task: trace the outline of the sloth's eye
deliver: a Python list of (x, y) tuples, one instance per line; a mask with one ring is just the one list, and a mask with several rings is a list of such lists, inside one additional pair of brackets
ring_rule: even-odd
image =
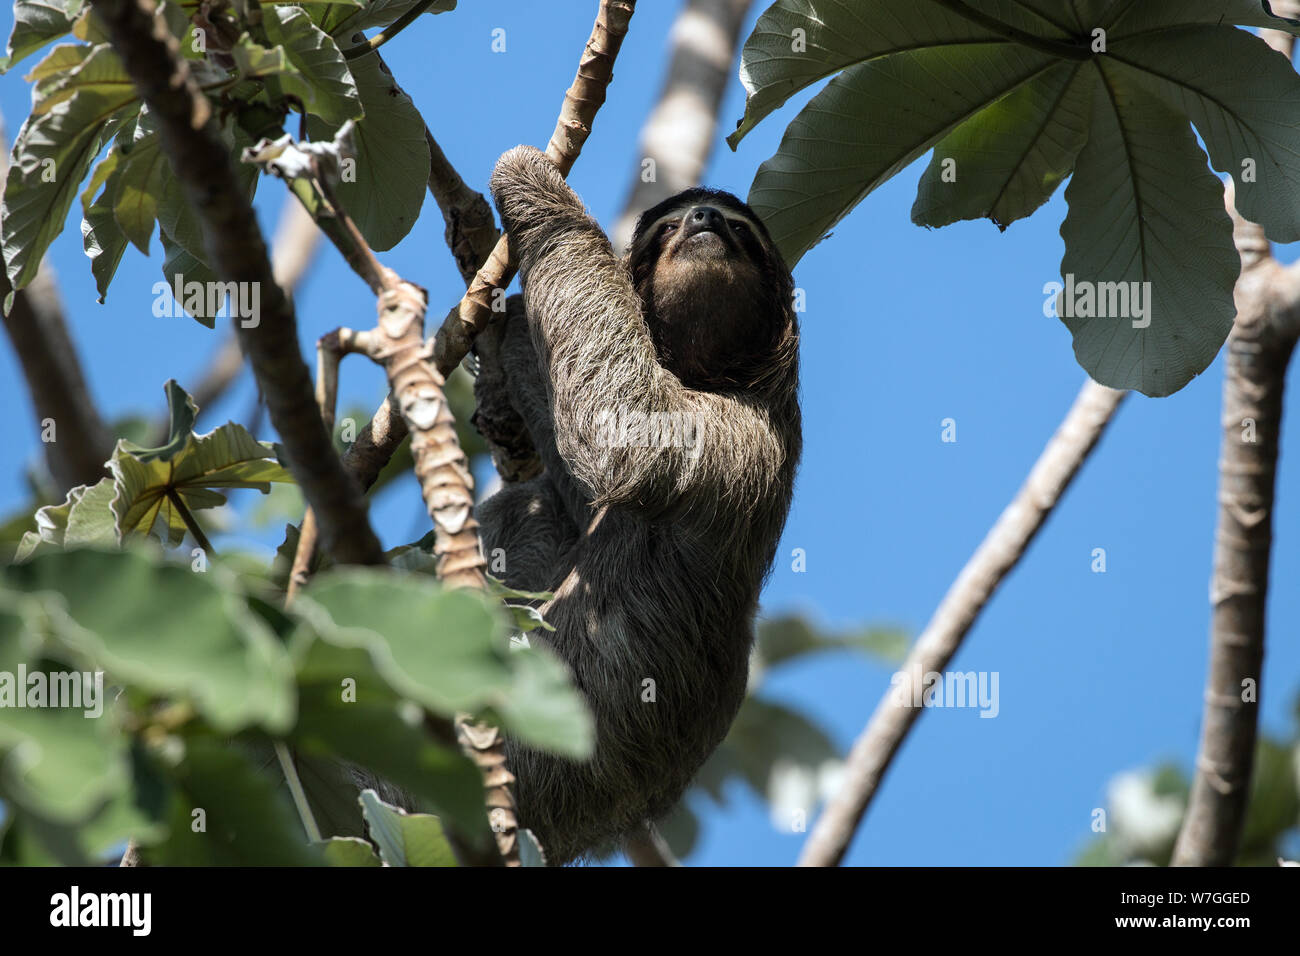
[(746, 222), (739, 220), (734, 220), (730, 222), (732, 230), (739, 234), (750, 234), (750, 227)]
[(678, 228), (679, 224), (676, 222), (666, 222), (661, 229), (661, 235), (666, 235), (670, 234)]

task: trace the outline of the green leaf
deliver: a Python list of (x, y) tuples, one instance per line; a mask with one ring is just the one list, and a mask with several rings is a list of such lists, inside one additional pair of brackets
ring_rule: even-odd
[(838, 751), (826, 732), (801, 714), (782, 705), (751, 695), (744, 702), (724, 742), (701, 774), (702, 778), (714, 777), (714, 792), (721, 792), (721, 778), (735, 772), (768, 804), (772, 821), (779, 829), (790, 831), (798, 821), (811, 818), (820, 799), (824, 774), (841, 763)]
[(280, 732), (292, 723), (295, 705), (291, 667), (285, 651), (234, 588), (232, 577), (217, 565), (201, 573), (135, 550), (116, 552), (79, 550), (37, 554), (29, 562), (4, 569), (2, 578), (10, 587), (30, 593), (39, 593), (54, 622), (56, 635), (72, 651), (86, 656), (114, 680), (149, 692), (189, 700), (218, 731), (229, 732), (255, 724)]
[[(1116, 389), (1133, 388), (1155, 397), (1177, 391), (1210, 364), (1231, 328), (1235, 313), (1232, 292), (1240, 267), (1220, 182), (1209, 170), (1187, 122), (1137, 85), (1123, 68), (1101, 61), (1102, 87), (1095, 98), (1090, 135), (1065, 195), (1070, 211), (1060, 231), (1067, 245), (1061, 271), (1067, 281), (1056, 311), (1073, 336), (1075, 357), (1096, 381)], [(1148, 312), (1140, 319), (1132, 302), (1124, 309), (1119, 292), (1133, 288), (1102, 283), (1149, 283), (1139, 287)], [(1099, 300), (1088, 306), (1082, 296), (1090, 291), (1109, 300), (1103, 318)], [(1170, 194), (1170, 183), (1179, 183), (1179, 195)]]
[(763, 669), (811, 653), (850, 649), (859, 650), (888, 663), (899, 663), (905, 658), (908, 645), (907, 635), (899, 629), (876, 627), (835, 632), (813, 627), (804, 617), (791, 615), (761, 620), (758, 626), (755, 650), (756, 663)]
[(1107, 31), (1113, 40), (1169, 26), (1183, 24), (1235, 24), (1243, 26), (1281, 30), (1300, 37), (1300, 21), (1276, 16), (1267, 0), (1166, 0), (1145, 0), (1137, 3), (1128, 3)]
[(190, 398), (173, 380), (166, 385), (172, 427), (166, 444), (152, 450), (120, 439), (108, 464), (118, 491), (112, 507), (121, 533), (155, 534), (171, 546), (182, 542), (187, 528), (172, 498), (177, 497), (190, 512), (225, 504), (226, 497), (212, 488), (254, 488), (268, 494), (271, 482), (292, 482), (292, 477), (275, 459), (273, 446), (258, 441), (242, 426), (231, 422), (204, 435), (194, 435), (191, 431), (196, 411)]
[[(158, 198), (158, 219), (165, 251), (169, 240), (174, 245), (179, 245), (197, 262), (207, 264), (204, 229), (200, 220), (187, 198), (178, 177), (168, 174), (161, 194)], [(237, 126), (228, 123), (221, 131), (221, 137), (233, 156), (252, 143), (250, 137)], [(247, 164), (235, 163), (235, 175), (251, 202), (257, 185), (257, 169)], [(155, 123), (147, 112), (142, 115), (141, 122), (151, 135), (157, 135)], [(208, 281), (206, 277), (184, 272), (185, 281)], [(174, 279), (176, 271), (166, 270), (165, 275), (170, 284)], [(212, 316), (207, 316), (208, 321), (198, 320), (211, 327)], [(207, 275), (217, 278), (209, 269)]]
[[(183, 759), (169, 769), (178, 791), (169, 810), (170, 830), (168, 838), (150, 851), (148, 862), (164, 865), (256, 865), (287, 866), (316, 865), (324, 861), (320, 848), (307, 845), (303, 826), (268, 774), (259, 772), (245, 755), (225, 741), (198, 737), (185, 739)], [(202, 820), (205, 828), (196, 831), (196, 820)]]
[[(1005, 37), (929, 0), (875, 0), (868, 9), (852, 0), (777, 0), (761, 15), (743, 48), (740, 78), (747, 94), (744, 116), (727, 140), (733, 150), (754, 126), (799, 91), (830, 75), (895, 53), (924, 51), (930, 48), (976, 44), (1009, 45)], [(1029, 11), (1005, 10), (1019, 26), (1027, 30), (1044, 24)]]
[[(125, 737), (121, 735), (101, 672), (97, 677), (56, 662), (21, 657), (15, 662), (6, 658), (6, 669), (0, 672), (0, 796), (53, 822), (74, 822), (86, 819), (109, 798), (123, 790), (129, 775), (125, 753)], [(21, 607), (26, 598), (0, 590), (0, 646), (13, 644), (24, 632), (31, 633), (34, 617)]]
[(62, 81), (68, 73), (82, 64), (92, 51), (92, 47), (82, 44), (60, 44), (52, 49), (23, 79), (35, 85), (35, 99), (39, 101), (42, 95)]
[[(994, 58), (981, 45), (933, 47), (874, 60), (840, 74), (805, 107), (787, 129), (778, 152), (759, 167), (748, 200), (766, 224), (787, 263), (792, 265), (867, 194), (929, 149), (956, 127), (987, 105), (1027, 83), (1047, 75), (1056, 62), (1048, 55), (1009, 44)], [(862, 120), (846, 124), (845, 117), (858, 117)], [(910, 104), (907, 110), (897, 108), (903, 101)]]
[(306, 628), (292, 639), (293, 654), (298, 663), (299, 717), (292, 736), (297, 752), (308, 755), (330, 756), (363, 766), (427, 803), (428, 807), (443, 816), (473, 840), (487, 837), (482, 797), (482, 777), (476, 766), (456, 748), (437, 744), (421, 725), (419, 708), (406, 704), (377, 671), (366, 649), (332, 646), (328, 636)]
[[(1279, 243), (1300, 240), (1300, 126), (1296, 124), (1295, 104), (1300, 103), (1300, 78), (1285, 58), (1275, 53), (1261, 40), (1233, 27), (1196, 26), (1113, 43), (1107, 62), (1125, 65), (1124, 76), (1144, 86), (1176, 111), (1190, 118), (1206, 143), (1213, 167), (1232, 176), (1236, 183), (1235, 205), (1245, 218), (1263, 226), (1269, 238)], [(1249, 179), (1242, 173), (1248, 160), (1252, 171)], [(1199, 51), (1195, 60), (1187, 59), (1190, 48)]]
[[(913, 220), (930, 227), (986, 215), (1002, 226), (1036, 210), (1073, 170), (1072, 195), (1105, 202), (1073, 204), (1064, 232), (1068, 263), (1096, 274), (1072, 276), (1089, 282), (1109, 281), (1138, 259), (1131, 281), (1150, 281), (1164, 317), (1160, 328), (1116, 331), (1116, 322), (1074, 330), (1076, 354), (1095, 379), (1155, 395), (1175, 391), (1206, 367), (1230, 329), (1233, 269), (1226, 267), (1225, 217), (1208, 202), (1211, 176), (1194, 168), (1204, 157), (1186, 125), (1194, 121), (1216, 165), (1240, 180), (1241, 210), (1279, 241), (1300, 239), (1300, 131), (1285, 105), (1300, 100), (1300, 81), (1284, 58), (1233, 25), (1271, 27), (1300, 34), (1300, 21), (1276, 19), (1259, 0), (1079, 0), (1068, 6), (1041, 0), (964, 0), (960, 3), (881, 0), (868, 6), (837, 0), (780, 0), (763, 15), (744, 49), (742, 73), (749, 95), (744, 118), (731, 143), (792, 94), (824, 76), (837, 74), (789, 124), (777, 153), (761, 165), (748, 197), (789, 264), (795, 262), (872, 190), (931, 146), (936, 150), (919, 190)], [(1146, 100), (1165, 103), (1159, 136), (1142, 134), (1142, 116), (1120, 117), (1121, 112), (1151, 110)], [(1157, 248), (1190, 224), (1195, 242), (1188, 256)], [(1140, 142), (1144, 153), (1107, 168), (1099, 142), (1126, 152)], [(1141, 247), (1106, 257), (1109, 232)], [(1153, 174), (1160, 164), (1180, 173), (1160, 179)], [(1110, 110), (1099, 113), (1098, 95), (1111, 99)]]
[[(120, 59), (109, 44), (104, 43), (90, 49), (89, 53), (76, 66), (49, 77), (50, 82), (39, 83), (32, 111), (33, 116), (43, 115), (59, 104), (80, 95), (94, 95), (125, 104), (135, 99), (135, 88)], [(72, 54), (57, 48), (34, 72), (45, 72), (53, 69), (55, 65), (71, 58)]]
[(67, 13), (63, 0), (15, 0), (13, 9), (14, 23), (7, 45), (7, 56), (0, 60), (0, 73), (6, 72), (14, 65), (50, 41), (71, 32), (74, 19)]
[(1094, 78), (1077, 63), (1059, 63), (1035, 82), (1021, 87), (989, 105), (936, 144), (931, 162), (921, 179), (911, 221), (921, 226), (940, 227), (959, 220), (988, 218), (1003, 229), (1016, 220), (1028, 216), (1047, 201), (1072, 170), (1076, 158), (1086, 139)]
[(114, 62), (123, 82), (102, 82), (78, 90), (43, 110), (39, 108), (27, 119), (15, 140), (10, 171), (6, 181), (0, 218), (3, 222), (3, 254), (13, 289), (22, 289), (34, 277), (43, 254), (62, 229), (78, 186), (113, 127), (111, 122), (136, 109), (134, 90), (111, 49), (103, 48), (97, 50), (63, 82), (73, 86), (80, 71), (92, 69), (100, 79)]
[(409, 814), (380, 800), (373, 790), (365, 790), (361, 796), (363, 810), (370, 832), (384, 862), (391, 866), (456, 866), (457, 862), (438, 818), (430, 815)]
[(272, 76), (292, 72), (293, 68), (288, 62), (284, 50), (278, 47), (263, 47), (251, 39), (248, 34), (244, 34), (231, 49), (231, 55), (239, 76), (244, 79)]
[(330, 866), (339, 867), (381, 867), (382, 862), (370, 843), (358, 837), (333, 837), (323, 843), (324, 856)]
[(592, 744), (591, 722), (580, 696), (569, 686), (564, 668), (548, 649), (538, 646), (519, 652), (508, 651), (504, 627), (489, 596), (466, 590), (442, 590), (425, 577), (365, 569), (341, 569), (317, 577), (299, 604), (305, 615), (308, 602), (318, 605), (329, 616), (310, 615), (311, 624), (335, 646), (364, 648), (387, 683), (397, 692), (441, 714), (490, 709), (514, 736), (577, 758), (589, 755)]
[(210, 329), (215, 328), (215, 311), (207, 308), (206, 296), (201, 307), (197, 300), (189, 301), (183, 292), (185, 284), (192, 282), (200, 283), (204, 288), (215, 288), (214, 284), (220, 281), (216, 273), (203, 262), (194, 256), (183, 246), (176, 243), (165, 230), (159, 232), (164, 254), (162, 268), (165, 283), (172, 291), (173, 298), (178, 283), (182, 290), (182, 296), (176, 302), (184, 311), (202, 325)]
[[(406, 236), (419, 216), (428, 182), (430, 158), (423, 119), (410, 98), (382, 66), (378, 55), (371, 54), (349, 62), (365, 114), (356, 124), (351, 137), (355, 158), (354, 177), (346, 172), (335, 188), (340, 202), (354, 220), (362, 234), (375, 251), (389, 250)], [(308, 130), (312, 141), (331, 140), (341, 123), (329, 123), (309, 115)]]
[(25, 534), (14, 560), (22, 561), (31, 556), (41, 543), (60, 548), (83, 547), (114, 547), (119, 541), (115, 518), (111, 506), (115, 493), (113, 480), (106, 477), (92, 487), (78, 486), (70, 490), (63, 504), (42, 507), (36, 514), (37, 531)]
[(296, 72), (287, 74), (281, 78), (283, 92), (299, 97), (309, 112), (334, 125), (362, 116), (361, 100), (347, 63), (333, 39), (314, 24), (306, 10), (298, 7), (279, 6), (264, 20), (269, 40), (283, 47)]
[(116, 170), (111, 175), (112, 210), (115, 220), (126, 237), (145, 255), (149, 255), (149, 244), (157, 217), (159, 198), (171, 176), (170, 164), (161, 147), (161, 137), (148, 129), (144, 123), (137, 123), (134, 141), (126, 145), (120, 144), (113, 151), (119, 156)]

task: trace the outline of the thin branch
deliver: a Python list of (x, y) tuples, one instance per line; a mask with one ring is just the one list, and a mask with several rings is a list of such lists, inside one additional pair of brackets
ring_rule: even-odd
[(420, 0), (414, 6), (381, 32), (363, 43), (343, 51), (344, 58), (349, 60), (358, 58), (376, 50), (400, 33), (431, 6), (435, 0)]
[(644, 123), (639, 140), (638, 161), (625, 205), (610, 236), (616, 249), (623, 249), (630, 241), (638, 214), (687, 188), (698, 185), (715, 146), (719, 111), (726, 89), (737, 73), (734, 64), (740, 32), (753, 0), (688, 0), (672, 26), (670, 37), (671, 54), (658, 100)]
[[(635, 8), (635, 0), (601, 0), (595, 23), (573, 83), (566, 93), (556, 126), (546, 150), (547, 155), (563, 175), (567, 176), (589, 134), (596, 114), (605, 99), (606, 90), (612, 78), (612, 69)], [(506, 237), (502, 236), (474, 278), (460, 303), (446, 317), (435, 338), (434, 361), (439, 371), (445, 376), (450, 374), (468, 352), (474, 339), (490, 319), (493, 291), (507, 286), (515, 271)]]
[(909, 705), (923, 692), (924, 674), (944, 671), (992, 595), (1015, 567), (1098, 442), (1126, 394), (1088, 381), (1016, 494), (950, 588), (900, 670), (904, 681), (887, 692), (849, 753), (843, 783), (815, 825), (799, 860), (799, 866), (831, 866), (840, 864), (867, 809), (902, 742), (923, 709)]
[(223, 280), (255, 283), (261, 292), (262, 314), (254, 324), (237, 321), (237, 332), (288, 457), (290, 468), (321, 523), (323, 544), (340, 563), (381, 563), (381, 548), (368, 520), (364, 499), (344, 469), (323, 426), (313, 398), (310, 376), (301, 356), (293, 307), (275, 280), (253, 209), (236, 181), (229, 154), (218, 135), (211, 108), (194, 81), (174, 39), (156, 13), (153, 0), (91, 0), (130, 76), (159, 125), (164, 149), (203, 225), (213, 268)]
[(316, 822), (291, 753), (283, 740), (274, 740), (274, 749), (296, 809), (308, 840), (313, 843), (321, 843), (322, 835)]

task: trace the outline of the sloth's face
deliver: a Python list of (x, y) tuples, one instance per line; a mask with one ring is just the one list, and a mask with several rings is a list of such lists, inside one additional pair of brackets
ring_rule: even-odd
[(784, 333), (790, 318), (785, 290), (791, 281), (763, 226), (748, 207), (730, 194), (709, 190), (690, 190), (647, 212), (640, 221), (627, 260), (661, 364), (692, 388), (718, 388), (745, 384)]

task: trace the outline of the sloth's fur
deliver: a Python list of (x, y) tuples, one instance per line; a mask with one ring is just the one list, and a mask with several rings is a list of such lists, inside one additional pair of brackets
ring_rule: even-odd
[[(745, 693), (755, 607), (789, 509), (801, 441), (797, 386), (798, 335), (789, 273), (762, 225), (746, 205), (727, 193), (690, 189), (644, 214), (623, 260), (551, 163), (537, 150), (520, 146), (499, 159), (490, 186), (518, 264), (524, 292), (480, 338), (479, 414), (518, 415), (545, 471), (534, 479), (508, 483), (477, 509), (485, 550), (503, 549), (507, 585), (556, 593), (542, 611), (555, 632), (537, 632), (567, 663), (595, 718), (596, 744), (593, 759), (581, 763), (510, 741), (507, 750), (522, 825), (534, 831), (552, 864), (610, 851), (624, 835), (667, 813), (729, 729)], [(667, 412), (695, 427), (694, 442), (620, 442), (609, 438), (607, 414)], [(714, 231), (687, 228), (690, 211), (707, 206), (725, 218)], [(519, 432), (507, 422), (479, 421), (483, 431)]]

